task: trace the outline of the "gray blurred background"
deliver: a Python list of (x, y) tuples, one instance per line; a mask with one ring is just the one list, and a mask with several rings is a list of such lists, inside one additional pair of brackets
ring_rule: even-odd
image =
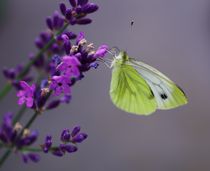
[[(71, 28), (76, 32), (84, 30), (89, 41), (93, 42), (97, 45), (105, 43), (111, 47), (116, 46), (127, 51), (131, 56), (143, 61), (157, 68), (167, 75), (184, 89), (189, 99), (189, 104), (177, 109), (166, 111), (158, 111), (153, 115), (147, 117), (132, 115), (119, 110), (111, 103), (109, 96), (109, 87), (111, 76), (111, 71), (101, 64), (99, 69), (88, 72), (85, 78), (73, 88), (73, 99), (70, 105), (63, 106), (51, 112), (43, 113), (31, 127), (40, 131), (39, 143), (43, 143), (45, 134), (53, 134), (56, 143), (63, 128), (70, 128), (78, 124), (89, 134), (88, 140), (79, 146), (79, 151), (73, 155), (67, 155), (61, 158), (43, 154), (41, 161), (37, 164), (23, 164), (20, 158), (14, 155), (6, 162), (2, 170), (9, 171), (61, 170), (66, 171), (72, 170), (77, 171), (114, 171), (118, 170), (125, 171), (210, 171), (210, 104), (209, 99), (210, 73), (210, 0), (130, 0), (129, 1), (115, 0), (95, 1), (100, 7), (99, 11), (91, 16), (95, 22), (88, 26)], [(59, 0), (50, 1), (46, 0), (8, 0), (6, 14), (0, 28), (0, 67), (8, 66), (12, 67), (21, 61), (28, 62), (27, 56), (30, 51), (35, 52), (33, 41), (35, 37), (45, 26), (44, 21), (46, 16), (50, 15), (58, 6)], [(0, 105), (1, 113), (8, 111), (17, 111), (15, 92), (13, 91)], [(5, 81), (1, 74), (0, 78), (1, 82), (0, 88), (4, 85)], [(134, 19), (134, 24), (131, 30), (130, 23)], [(29, 117), (33, 114), (29, 111), (26, 115)]]

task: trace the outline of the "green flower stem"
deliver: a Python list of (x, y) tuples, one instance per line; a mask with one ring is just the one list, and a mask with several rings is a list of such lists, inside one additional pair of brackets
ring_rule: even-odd
[(19, 121), (22, 117), (27, 108), (25, 107), (27, 106), (23, 105), (15, 116), (13, 120), (13, 123), (11, 124), (15, 125), (15, 123)]
[(23, 148), (21, 149), (20, 150), (20, 151), (25, 152), (42, 152), (44, 151), (40, 148)]
[(11, 83), (7, 83), (0, 92), (0, 101), (11, 91), (12, 87)]
[(1, 158), (0, 161), (0, 168), (1, 168), (3, 164), (7, 159), (10, 155), (12, 151), (12, 149), (7, 149), (7, 150)]
[[(46, 45), (36, 54), (35, 58), (28, 63), (24, 68), (22, 72), (17, 76), (17, 80), (20, 80), (21, 79), (26, 75), (33, 64), (48, 48), (49, 50), (49, 48), (56, 40), (53, 36)], [(7, 83), (4, 87), (0, 92), (0, 101), (11, 91), (12, 87), (11, 83)], [(64, 32), (64, 31), (69, 25), (69, 23), (65, 23), (65, 25), (56, 33), (56, 37), (57, 36)]]

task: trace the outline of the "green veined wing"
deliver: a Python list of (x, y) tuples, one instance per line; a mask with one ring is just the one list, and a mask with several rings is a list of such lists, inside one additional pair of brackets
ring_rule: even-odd
[(122, 64), (122, 65), (115, 66), (113, 67), (111, 84), (110, 91), (110, 95), (113, 102), (116, 106), (125, 111), (131, 113), (142, 115), (148, 115), (152, 113), (156, 110), (157, 106), (155, 99), (150, 87), (149, 86), (142, 76), (131, 66), (126, 64)]
[(184, 105), (185, 104), (187, 104), (187, 98), (183, 90), (167, 77), (159, 71), (156, 69), (142, 62), (134, 60), (135, 59), (129, 59), (127, 63), (129, 65), (134, 67), (145, 80), (150, 87), (155, 97), (157, 103), (158, 109), (169, 109)]

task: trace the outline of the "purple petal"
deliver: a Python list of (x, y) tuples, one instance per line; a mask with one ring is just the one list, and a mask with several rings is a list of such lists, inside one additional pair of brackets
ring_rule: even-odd
[(76, 128), (75, 126), (71, 134), (72, 136), (73, 137), (77, 135), (80, 131), (81, 130), (80, 126), (76, 126)]
[(80, 32), (76, 40), (76, 44), (78, 44), (81, 40), (85, 38), (84, 33), (85, 32)]
[(93, 3), (89, 3), (85, 5), (84, 4), (83, 11), (85, 13), (92, 13), (98, 10), (99, 7), (95, 4)]
[(88, 136), (88, 135), (84, 133), (81, 133), (79, 134), (74, 137), (73, 137), (72, 141), (76, 143), (80, 143), (84, 141)]
[(88, 3), (88, 0), (78, 0), (78, 5), (81, 5), (82, 6)]
[(77, 3), (76, 5), (76, 0), (69, 0), (70, 3), (72, 7), (76, 7)]
[(23, 105), (25, 101), (25, 97), (21, 97), (20, 99), (19, 97), (18, 104), (19, 105)]
[(46, 23), (49, 29), (53, 30), (53, 23), (51, 17), (47, 17), (46, 19)]
[(52, 154), (59, 157), (61, 157), (65, 154), (60, 150), (62, 149), (57, 148), (53, 150)]
[(59, 106), (60, 104), (60, 100), (55, 100), (51, 102), (50, 102), (46, 108), (46, 109), (50, 110), (48, 109), (53, 109)]
[(65, 145), (65, 149), (68, 153), (72, 153), (77, 151), (78, 149), (76, 146), (72, 145)]
[(36, 163), (40, 160), (40, 156), (37, 154), (33, 153), (29, 153), (28, 156), (30, 160)]
[(28, 163), (28, 156), (26, 154), (22, 154), (21, 156), (24, 163)]
[(26, 90), (30, 89), (30, 87), (25, 81), (21, 81), (19, 82), (20, 86), (24, 89), (28, 89)]
[(108, 50), (108, 46), (107, 45), (104, 45), (100, 46), (94, 55), (95, 58), (100, 57), (104, 57), (106, 54)]
[(60, 137), (61, 141), (66, 142), (68, 142), (69, 141), (71, 136), (70, 133), (69, 129), (64, 129), (61, 134), (61, 139)]
[(82, 25), (90, 24), (92, 21), (91, 19), (87, 18), (82, 18), (84, 19), (77, 20), (77, 24)]
[(30, 108), (34, 105), (33, 104), (34, 101), (32, 97), (28, 97), (26, 100), (26, 105), (29, 109)]
[(66, 12), (65, 16), (67, 20), (71, 20), (72, 18), (72, 13), (71, 9), (67, 9)]
[(64, 3), (60, 3), (60, 10), (63, 15), (67, 14), (66, 13), (66, 5)]

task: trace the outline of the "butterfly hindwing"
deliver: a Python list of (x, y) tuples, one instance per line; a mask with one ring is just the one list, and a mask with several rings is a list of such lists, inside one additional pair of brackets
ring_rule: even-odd
[(131, 66), (126, 64), (122, 64), (122, 65), (114, 67), (112, 73), (112, 78), (111, 82), (110, 95), (113, 102), (116, 106), (125, 111), (131, 113), (146, 115), (150, 114), (156, 110), (157, 106), (154, 96), (151, 89), (147, 83), (141, 75)]
[(159, 71), (156, 69), (142, 62), (131, 59), (127, 64), (133, 66), (145, 80), (150, 87), (153, 92), (154, 95), (157, 103), (158, 109), (169, 109), (177, 107), (183, 105), (187, 103), (187, 98), (183, 90), (167, 77)]

